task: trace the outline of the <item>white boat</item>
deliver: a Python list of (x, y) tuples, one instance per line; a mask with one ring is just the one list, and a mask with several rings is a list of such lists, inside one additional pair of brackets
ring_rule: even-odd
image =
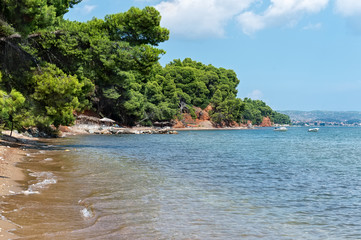
[(285, 127), (277, 127), (273, 130), (276, 131), (286, 131), (289, 130)]
[(308, 129), (308, 132), (318, 132), (319, 130), (319, 128), (312, 128)]

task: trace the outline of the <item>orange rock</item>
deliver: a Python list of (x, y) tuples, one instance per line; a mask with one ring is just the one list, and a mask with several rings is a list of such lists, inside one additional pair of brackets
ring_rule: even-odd
[(200, 112), (198, 118), (201, 120), (210, 120), (210, 117), (207, 111), (204, 110)]
[(271, 127), (273, 125), (269, 117), (263, 117), (262, 123), (259, 125), (262, 127)]
[(183, 118), (182, 122), (186, 124), (195, 124), (196, 122), (189, 113), (185, 113), (183, 114)]
[(181, 121), (177, 120), (175, 120), (175, 124), (174, 124), (173, 128), (184, 128), (185, 127), (183, 123)]
[(198, 118), (199, 118), (199, 115), (201, 111), (202, 113), (202, 109), (198, 107), (193, 107)]
[(233, 121), (231, 124), (232, 127), (240, 127), (240, 123), (239, 125), (236, 121)]
[(212, 107), (210, 103), (204, 110), (205, 111), (208, 113), (210, 113), (208, 112), (214, 109)]

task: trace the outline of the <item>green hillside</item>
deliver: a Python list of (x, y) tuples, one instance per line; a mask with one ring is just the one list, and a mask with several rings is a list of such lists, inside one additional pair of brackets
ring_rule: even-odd
[(159, 44), (169, 39), (169, 30), (160, 26), (161, 15), (153, 6), (140, 9), (134, 7), (123, 13), (108, 15), (103, 19), (94, 18), (87, 22), (64, 21), (63, 16), (79, 0), (61, 1), (31, 1), (24, 5), (11, 1), (1, 0), (0, 15), (0, 69), (1, 121), (4, 127), (22, 129), (32, 126), (36, 126), (41, 129), (46, 129), (50, 126), (71, 125), (74, 121), (74, 112), (89, 109), (95, 111), (101, 116), (112, 118), (122, 125), (132, 126), (137, 125), (151, 125), (157, 121), (167, 121), (182, 117), (182, 113), (194, 114), (194, 107), (204, 108), (211, 104), (212, 110), (209, 115), (215, 123), (226, 126), (233, 122), (245, 122), (249, 120), (256, 124), (260, 123), (263, 117), (269, 117), (276, 123), (288, 123), (290, 118), (274, 111), (262, 101), (237, 98), (237, 87), (240, 81), (233, 70), (206, 65), (188, 58), (182, 60), (175, 60), (163, 67), (158, 61), (165, 51), (158, 48)]

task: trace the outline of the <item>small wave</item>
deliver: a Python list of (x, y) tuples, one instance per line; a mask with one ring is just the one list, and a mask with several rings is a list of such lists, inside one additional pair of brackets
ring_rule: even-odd
[(22, 194), (26, 195), (39, 194), (41, 193), (38, 191), (24, 190), (26, 191), (22, 191)]
[(27, 190), (21, 192), (25, 195), (38, 194), (40, 193), (39, 190), (47, 188), (49, 185), (56, 184), (57, 182), (57, 180), (54, 175), (50, 172), (31, 172), (33, 173), (29, 173), (29, 175), (37, 178), (36, 180), (37, 182), (30, 185)]
[(50, 172), (32, 172), (28, 174), (31, 175), (29, 176), (36, 177), (38, 179), (49, 179), (54, 178), (54, 174)]
[(44, 161), (53, 161), (53, 159), (51, 158), (45, 158)]
[(57, 182), (57, 180), (55, 179), (44, 179), (43, 181), (30, 185), (29, 190), (31, 187), (32, 191), (34, 189), (42, 189), (48, 186), (49, 185), (58, 183)]

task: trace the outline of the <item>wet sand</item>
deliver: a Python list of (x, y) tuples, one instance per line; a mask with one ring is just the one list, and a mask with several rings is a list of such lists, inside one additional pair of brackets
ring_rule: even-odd
[[(21, 162), (26, 153), (23, 149), (34, 145), (38, 139), (34, 138), (28, 138), (18, 134), (12, 134), (15, 138), (5, 135), (1, 136), (0, 141), (0, 198), (3, 199), (8, 195), (11, 195), (21, 191), (21, 187), (17, 182), (25, 179), (25, 175), (21, 168), (16, 167), (17, 163)], [(16, 225), (7, 220), (2, 216), (3, 210), (0, 210), (0, 239), (11, 239), (17, 236), (10, 233), (9, 230), (15, 229)]]
[[(15, 193), (21, 191), (16, 181), (24, 179), (24, 175), (20, 168), (15, 167), (16, 163), (20, 161), (23, 153), (21, 149), (17, 148), (13, 148), (5, 146), (0, 146), (0, 189), (0, 195), (2, 199), (7, 195)], [(15, 229), (16, 225), (13, 224), (2, 217), (0, 220), (0, 239), (10, 239), (16, 236), (10, 233), (9, 234), (9, 230)], [(2, 215), (2, 209), (0, 213)], [(3, 144), (3, 140), (1, 143)]]

